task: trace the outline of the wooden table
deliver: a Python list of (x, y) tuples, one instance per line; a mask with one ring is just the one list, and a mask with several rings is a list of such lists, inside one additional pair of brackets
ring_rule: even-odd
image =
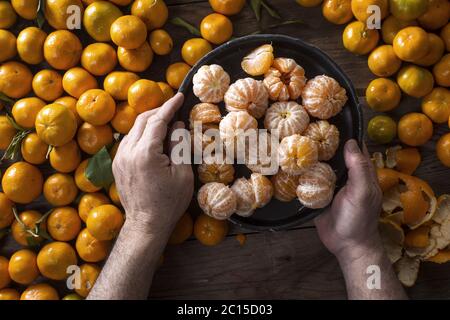
[[(346, 299), (346, 292), (343, 278), (336, 260), (323, 246), (319, 240), (314, 225), (311, 223), (288, 231), (260, 233), (234, 228), (224, 242), (212, 248), (201, 245), (197, 240), (192, 239), (179, 246), (169, 246), (166, 252), (164, 264), (156, 274), (151, 292), (151, 298), (184, 299)], [(352, 80), (361, 102), (365, 104), (364, 94), (367, 84), (374, 77), (367, 68), (367, 57), (358, 57), (346, 51), (342, 45), (341, 37), (344, 26), (337, 26), (328, 22), (322, 17), (320, 8), (303, 8), (296, 4), (294, 0), (266, 0), (277, 9), (284, 19), (301, 19), (307, 24), (285, 26), (263, 31), (267, 33), (280, 33), (300, 38), (322, 49), (334, 59)], [(407, 290), (410, 296), (417, 299), (450, 298), (450, 265), (439, 265), (423, 262), (416, 286)], [(449, 129), (441, 125), (430, 143), (420, 149), (424, 160), (416, 174), (430, 182), (437, 194), (450, 192), (450, 170), (441, 165), (435, 156), (435, 144), (438, 137)], [(166, 0), (172, 17), (178, 16), (195, 25), (199, 25), (202, 18), (213, 11), (206, 0)], [(168, 24), (166, 28), (175, 40), (175, 47), (170, 57), (156, 58), (150, 72), (154, 79), (163, 80), (164, 70), (168, 63), (182, 60), (179, 53), (183, 42), (192, 36), (186, 30)], [(260, 26), (267, 26), (278, 22), (264, 12), (262, 20), (259, 25), (248, 5), (239, 15), (232, 17), (235, 37), (242, 36), (259, 30)], [(404, 98), (401, 107), (393, 113), (395, 119), (406, 112), (419, 109), (419, 100)], [(241, 247), (235, 237), (238, 233), (245, 233), (248, 240)], [(364, 106), (365, 123), (375, 114)], [(382, 149), (368, 143), (371, 151)]]

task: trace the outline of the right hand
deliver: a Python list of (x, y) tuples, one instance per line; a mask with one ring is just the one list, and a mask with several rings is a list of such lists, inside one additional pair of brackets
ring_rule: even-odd
[(378, 250), (382, 247), (378, 231), (378, 221), (381, 210), (382, 193), (378, 183), (377, 174), (366, 149), (362, 153), (355, 140), (350, 140), (346, 142), (344, 154), (346, 165), (348, 169), (348, 180), (346, 185), (336, 195), (330, 208), (315, 219), (316, 227), (320, 238), (324, 245), (340, 260), (356, 260), (368, 250)]

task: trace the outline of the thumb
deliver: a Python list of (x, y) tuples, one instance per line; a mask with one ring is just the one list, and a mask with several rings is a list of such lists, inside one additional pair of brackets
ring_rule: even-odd
[(362, 190), (367, 188), (368, 184), (371, 184), (374, 176), (373, 171), (372, 164), (369, 158), (362, 152), (357, 143), (354, 139), (352, 139), (347, 141), (345, 145), (344, 156), (346, 165), (348, 169), (348, 182), (346, 183), (357, 189)]

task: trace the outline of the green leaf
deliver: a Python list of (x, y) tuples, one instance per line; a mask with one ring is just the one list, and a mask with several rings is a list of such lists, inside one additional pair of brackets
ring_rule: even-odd
[(37, 11), (36, 23), (39, 28), (42, 29), (42, 28), (45, 23), (44, 5), (44, 1), (46, 0), (39, 0)]
[(0, 100), (4, 102), (8, 105), (10, 106), (14, 105), (15, 101), (4, 94), (5, 93), (0, 92)]
[(112, 161), (110, 156), (106, 147), (104, 147), (93, 156), (93, 157), (89, 159), (88, 164), (85, 171), (85, 175), (89, 181), (98, 187), (102, 187), (108, 189), (114, 180), (112, 169)]
[(30, 130), (27, 130), (23, 131), (18, 131), (14, 137), (13, 138), (10, 144), (4, 153), (1, 159), (0, 158), (0, 162), (6, 159), (12, 160), (13, 161), (19, 157), (19, 152), (20, 154), (22, 140), (32, 131)]
[(268, 12), (271, 17), (278, 19), (282, 19), (280, 15), (279, 15), (277, 11), (272, 8), (263, 0), (261, 0), (261, 4), (264, 9)]
[(17, 124), (13, 117), (9, 116), (11, 115), (6, 114), (6, 116), (11, 125), (17, 130), (22, 131), (27, 131), (26, 129), (21, 126)]
[(250, 4), (253, 11), (258, 22), (261, 18), (261, 10), (262, 0), (250, 0)]
[(170, 23), (177, 26), (182, 27), (189, 31), (192, 34), (201, 37), (201, 33), (200, 33), (199, 29), (179, 17), (176, 17), (172, 19), (171, 18)]

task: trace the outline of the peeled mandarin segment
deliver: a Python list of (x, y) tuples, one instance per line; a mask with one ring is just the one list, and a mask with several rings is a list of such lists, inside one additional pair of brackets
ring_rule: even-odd
[(202, 102), (214, 103), (218, 103), (223, 101), (225, 93), (228, 89), (230, 84), (230, 79), (229, 74), (225, 72), (221, 66), (213, 64), (209, 66), (202, 66), (193, 77), (193, 89), (194, 95), (198, 97)]
[(277, 173), (279, 169), (278, 162), (278, 154), (277, 150), (272, 150), (272, 138), (270, 134), (265, 135), (265, 134), (258, 133), (257, 144), (250, 143), (245, 147), (247, 147), (245, 157), (245, 164), (252, 172), (256, 173), (260, 173), (264, 175), (272, 175)]
[(308, 114), (302, 106), (295, 102), (291, 101), (287, 102), (277, 102), (271, 105), (268, 109), (265, 116), (264, 123), (265, 128), (271, 131), (274, 130), (278, 130), (279, 138), (282, 139), (285, 137), (297, 134), (302, 134), (308, 126), (310, 119)]
[(272, 64), (274, 60), (273, 49), (272, 45), (267, 44), (259, 47), (254, 50), (244, 57), (241, 63), (242, 69), (248, 74), (252, 76), (259, 76), (263, 75), (268, 71)]
[(245, 178), (238, 178), (234, 183), (231, 188), (235, 195), (237, 201), (236, 214), (241, 215), (239, 216), (247, 217), (251, 216), (256, 208), (256, 203), (255, 194), (253, 190), (252, 183)]
[(421, 156), (419, 150), (415, 148), (405, 148), (407, 149), (402, 149), (397, 151), (396, 154), (396, 169), (401, 172), (410, 175), (417, 169), (421, 162)]
[(236, 112), (231, 112), (226, 115), (219, 124), (220, 137), (224, 144), (226, 151), (235, 154), (238, 150), (238, 144), (241, 142), (245, 144), (244, 147), (247, 145), (247, 141), (240, 141), (239, 136), (250, 132), (247, 130), (253, 130), (256, 132), (258, 124), (255, 118), (245, 111), (240, 111)]
[(228, 219), (236, 210), (237, 202), (236, 197), (229, 187), (221, 183), (213, 182), (204, 185), (200, 188), (197, 195), (197, 199), (200, 207), (204, 213), (216, 219), (223, 220)]
[(240, 79), (233, 83), (226, 92), (224, 98), (226, 110), (230, 112), (237, 111), (246, 111), (256, 118), (261, 118), (265, 113), (269, 103), (268, 93), (262, 81), (259, 81), (252, 78), (246, 78), (244, 79)]
[(306, 207), (315, 209), (319, 208), (323, 208), (330, 204), (333, 198), (336, 180), (336, 176), (333, 170), (328, 164), (319, 162), (304, 173), (298, 177), (298, 185), (296, 192), (300, 202)]
[(270, 99), (276, 101), (282, 101), (295, 100), (299, 98), (306, 83), (305, 71), (301, 66), (297, 64), (295, 60), (288, 58), (276, 58), (273, 63), (272, 66), (265, 75), (264, 83), (269, 93)]
[(404, 243), (406, 247), (424, 248), (428, 246), (429, 242), (429, 237), (430, 227), (428, 226), (422, 226), (418, 228), (410, 231), (406, 234)]
[(298, 176), (290, 175), (280, 170), (276, 175), (272, 176), (271, 180), (274, 188), (274, 196), (277, 200), (285, 202), (289, 202), (295, 199), (297, 195), (296, 194), (296, 189), (298, 185)]
[(200, 164), (197, 170), (199, 179), (202, 183), (219, 182), (227, 185), (231, 183), (234, 179), (234, 175), (235, 171), (233, 165), (229, 164)]
[(258, 173), (253, 173), (250, 178), (253, 189), (255, 196), (255, 204), (257, 208), (261, 208), (268, 204), (272, 198), (274, 193), (273, 185), (269, 179), (263, 175)]
[(346, 90), (340, 86), (338, 82), (334, 79), (325, 75), (321, 75), (309, 80), (302, 92), (302, 97), (303, 105), (309, 114), (314, 117), (321, 119), (328, 119), (334, 116), (340, 112), (347, 101)]
[(336, 126), (332, 125), (327, 120), (324, 120), (311, 123), (303, 133), (303, 135), (308, 137), (315, 141), (318, 145), (318, 150), (319, 154), (318, 159), (320, 161), (326, 161), (331, 159), (335, 154), (339, 146), (339, 139), (340, 135), (339, 131)]
[(220, 110), (218, 106), (211, 103), (201, 103), (195, 105), (192, 109), (190, 113), (190, 128), (194, 128), (195, 123), (198, 122), (202, 124), (220, 123), (222, 116)]
[(318, 162), (318, 150), (317, 143), (311, 139), (297, 134), (283, 138), (279, 147), (279, 161), (282, 170), (291, 175), (297, 175), (303, 173), (304, 171)]
[(406, 224), (414, 224), (421, 221), (425, 217), (427, 212), (429, 208), (429, 203), (424, 199), (422, 193), (416, 190), (410, 190), (405, 192), (401, 193), (400, 198), (404, 211), (404, 220)]

